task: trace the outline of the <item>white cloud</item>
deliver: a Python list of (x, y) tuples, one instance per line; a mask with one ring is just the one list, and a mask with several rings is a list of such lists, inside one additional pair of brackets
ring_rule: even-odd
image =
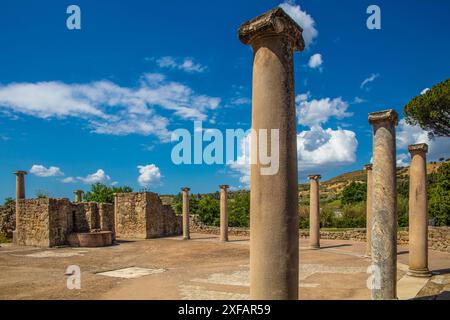
[(397, 167), (405, 167), (409, 166), (410, 161), (410, 157), (407, 153), (404, 153), (397, 155), (397, 159), (396, 164)]
[(111, 186), (115, 186), (119, 184), (118, 183), (117, 181), (113, 181), (112, 183), (111, 181)]
[(156, 62), (159, 67), (164, 68), (176, 69), (184, 71), (190, 73), (200, 73), (204, 72), (207, 68), (199, 63), (195, 63), (193, 59), (187, 57), (180, 60), (170, 56), (166, 56), (161, 58), (156, 59)]
[(322, 55), (320, 54), (315, 54), (310, 57), (308, 64), (309, 67), (314, 69), (320, 67), (323, 63)]
[(330, 128), (326, 129), (316, 126), (307, 131), (304, 131), (297, 135), (297, 143), (299, 167), (300, 172), (307, 170), (317, 170), (326, 167), (344, 165), (353, 163), (356, 159), (356, 151), (358, 144), (355, 132), (340, 129), (334, 130)]
[(63, 179), (62, 178), (61, 182), (66, 183), (75, 183), (75, 179), (72, 177), (68, 177)]
[(429, 139), (428, 132), (417, 126), (412, 126), (408, 125), (404, 119), (399, 121), (399, 125), (396, 134), (397, 147), (400, 149), (407, 150), (408, 146), (412, 144), (427, 143), (429, 147), (428, 158), (430, 160), (437, 160), (442, 157), (446, 158), (450, 156), (450, 139), (447, 137), (436, 137), (433, 139)]
[[(319, 126), (315, 126), (309, 130), (301, 132), (297, 136), (297, 152), (299, 173), (303, 174), (307, 171), (321, 171), (327, 168), (350, 164), (356, 162), (356, 152), (358, 145), (355, 132), (340, 129), (334, 130), (330, 128), (324, 129)], [(239, 175), (239, 181), (247, 188), (250, 184), (250, 169), (249, 160), (251, 140), (249, 134), (242, 142), (238, 150), (242, 155), (238, 157), (237, 161), (228, 163), (230, 169)]]
[[(77, 117), (85, 120), (92, 131), (99, 134), (123, 135), (134, 134), (157, 136), (160, 140), (166, 142), (170, 141), (170, 133), (168, 129), (169, 117), (177, 117), (183, 120), (206, 120), (209, 111), (218, 108), (221, 100), (219, 98), (196, 94), (191, 88), (179, 82), (169, 81), (161, 74), (143, 74), (139, 87), (123, 87), (109, 81), (104, 80), (85, 84), (68, 84), (60, 82), (12, 83), (0, 87), (0, 111), (6, 110), (42, 118), (56, 118)], [(165, 109), (170, 115), (159, 115), (160, 109)]]
[(287, 1), (279, 5), (286, 13), (296, 21), (299, 26), (303, 28), (303, 36), (305, 43), (306, 49), (313, 43), (314, 39), (318, 36), (318, 32), (315, 26), (315, 22), (313, 18), (306, 11), (302, 11), (300, 6), (296, 5), (294, 1)]
[(52, 166), (48, 168), (47, 168), (42, 165), (33, 165), (30, 170), (30, 174), (31, 173), (39, 177), (49, 177), (62, 176), (65, 174), (58, 167)]
[(98, 169), (96, 173), (90, 174), (83, 178), (84, 177), (78, 177), (76, 178), (86, 184), (105, 183), (105, 182), (110, 180), (111, 179), (110, 176), (107, 175), (104, 170), (100, 169)]
[(376, 80), (380, 75), (381, 74), (372, 74), (361, 83), (360, 88), (363, 89), (367, 86), (366, 85)]
[(421, 91), (421, 95), (423, 95), (429, 91), (430, 89), (431, 88), (426, 88)]
[(355, 97), (353, 101), (354, 104), (360, 104), (365, 102), (367, 101), (359, 97)]
[(139, 185), (143, 187), (147, 187), (154, 186), (160, 184), (160, 183), (162, 176), (158, 167), (153, 164), (149, 164), (151, 165), (145, 165), (143, 166), (141, 165), (137, 167), (139, 170), (140, 176), (139, 174), (138, 181)]
[(318, 100), (314, 99), (308, 102), (309, 96), (304, 94), (302, 95), (297, 95), (296, 99), (298, 119), (300, 124), (312, 127), (313, 126), (319, 125), (327, 122), (330, 117), (336, 117), (337, 119), (341, 119), (352, 116), (352, 113), (346, 111), (349, 105), (349, 104), (340, 97), (332, 99), (330, 98), (325, 98)]

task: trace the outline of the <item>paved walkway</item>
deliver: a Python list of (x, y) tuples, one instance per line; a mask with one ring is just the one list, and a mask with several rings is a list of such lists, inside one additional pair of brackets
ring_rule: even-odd
[[(115, 246), (104, 248), (60, 248), (44, 249), (6, 245), (0, 246), (0, 299), (241, 299), (249, 299), (249, 252), (248, 239), (240, 237), (231, 237), (230, 243), (221, 243), (216, 235), (192, 234), (192, 240), (184, 241), (179, 237), (149, 240), (131, 241), (124, 241)], [(366, 271), (371, 261), (363, 257), (365, 244), (351, 241), (322, 240), (322, 250), (312, 250), (307, 247), (307, 240), (300, 239), (300, 277), (299, 281), (300, 299), (370, 299), (370, 293), (366, 284), (369, 275)], [(440, 252), (430, 251), (430, 267), (436, 274), (430, 279), (417, 279), (406, 276), (408, 257), (407, 248), (399, 247), (398, 263), (398, 294), (400, 299), (423, 298), (450, 299), (450, 254)], [(69, 265), (78, 265), (81, 270), (81, 290), (68, 290), (66, 284), (68, 277), (65, 273)]]

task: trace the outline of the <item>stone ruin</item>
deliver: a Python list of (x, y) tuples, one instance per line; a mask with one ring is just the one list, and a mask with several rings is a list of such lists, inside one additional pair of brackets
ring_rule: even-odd
[(44, 247), (51, 247), (68, 245), (79, 247), (98, 247), (110, 245), (115, 241), (116, 235), (121, 238), (138, 239), (148, 239), (181, 234), (182, 226), (181, 216), (177, 216), (170, 205), (163, 205), (157, 193), (143, 192), (139, 193), (125, 193), (115, 194), (115, 204), (90, 202), (78, 202), (82, 199), (78, 196), (75, 203), (66, 198), (60, 199), (49, 198), (29, 199), (19, 198), (14, 206), (3, 208), (2, 217), (8, 212), (9, 228), (13, 230), (13, 242), (18, 245)]
[[(49, 247), (66, 245), (79, 246), (97, 246), (99, 243), (96, 237), (104, 239), (103, 245), (111, 244), (114, 237), (114, 209), (113, 204), (88, 202), (84, 203), (73, 203), (66, 199), (39, 198), (41, 199), (22, 199), (18, 201), (18, 210), (15, 243), (19, 245), (24, 245), (44, 247)], [(82, 234), (93, 234), (92, 245)]]
[(142, 192), (140, 193), (120, 193), (115, 195), (116, 227), (116, 235), (121, 238), (138, 239), (148, 239), (182, 234), (182, 217), (176, 215), (171, 206), (162, 204), (158, 194), (149, 192)]

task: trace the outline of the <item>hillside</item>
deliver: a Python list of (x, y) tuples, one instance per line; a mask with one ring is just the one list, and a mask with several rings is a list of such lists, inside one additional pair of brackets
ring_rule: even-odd
[[(342, 174), (325, 181), (321, 182), (320, 187), (320, 191), (321, 199), (326, 199), (335, 198), (339, 194), (340, 194), (345, 187), (352, 182), (357, 182), (366, 183), (366, 174), (364, 170), (359, 170)], [(304, 199), (309, 198), (309, 183), (299, 184), (299, 195), (300, 199)], [(409, 167), (402, 167), (397, 169), (397, 177), (398, 181), (406, 180), (409, 176)], [(443, 162), (434, 162), (427, 164), (427, 173), (430, 174), (436, 172)]]

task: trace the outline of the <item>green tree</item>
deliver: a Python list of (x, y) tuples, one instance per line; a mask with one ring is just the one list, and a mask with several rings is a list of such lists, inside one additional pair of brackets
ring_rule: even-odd
[(190, 212), (198, 214), (202, 222), (208, 225), (219, 226), (220, 222), (220, 204), (218, 199), (213, 195), (206, 195), (201, 198), (198, 202), (196, 210), (190, 208)]
[(365, 183), (363, 183), (351, 182), (350, 184), (346, 186), (342, 192), (341, 200), (342, 204), (352, 204), (367, 200), (366, 199), (367, 191), (367, 187)]
[(233, 197), (229, 199), (228, 203), (229, 211), (229, 227), (249, 227), (250, 203), (250, 192), (238, 192), (233, 194)]
[(429, 207), (429, 216), (435, 219), (436, 225), (441, 226), (450, 226), (450, 162), (447, 162), (442, 165), (429, 181), (431, 181), (428, 189)]
[(6, 207), (6, 206), (15, 204), (15, 199), (12, 198), (12, 197), (9, 197), (5, 198), (5, 200), (3, 206)]
[(429, 134), (431, 137), (436, 136), (450, 136), (450, 79), (448, 79), (436, 85), (431, 89), (425, 93), (412, 99), (404, 108), (404, 113), (406, 122), (411, 125), (418, 125), (423, 129), (430, 132)]
[(114, 193), (124, 193), (133, 192), (132, 188), (127, 186), (121, 187), (109, 187), (101, 183), (98, 183), (91, 185), (91, 190), (84, 195), (84, 201), (91, 202), (110, 203), (114, 203)]

